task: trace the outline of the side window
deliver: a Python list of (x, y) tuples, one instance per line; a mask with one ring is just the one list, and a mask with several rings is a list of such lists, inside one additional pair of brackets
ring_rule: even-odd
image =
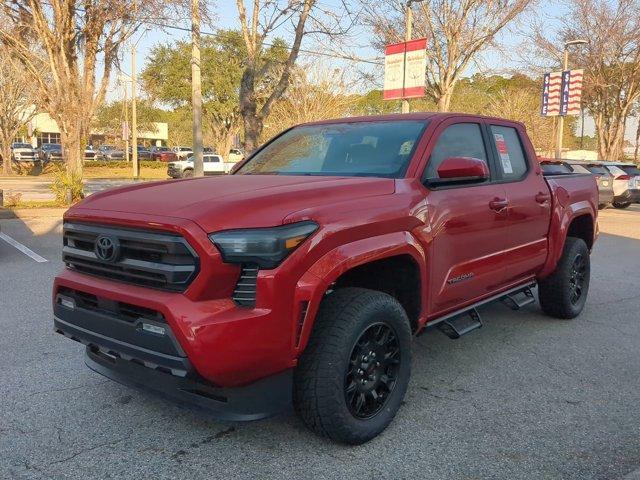
[(491, 132), (498, 156), (498, 170), (501, 176), (505, 180), (517, 180), (523, 177), (527, 171), (527, 163), (523, 147), (516, 129), (512, 127), (490, 125)]
[(437, 170), (440, 165), (446, 158), (453, 157), (471, 157), (482, 160), (487, 164), (487, 155), (481, 131), (479, 124), (473, 123), (459, 123), (447, 127), (440, 135), (433, 149), (422, 179), (433, 178), (438, 178)]
[(213, 163), (218, 163), (222, 160), (220, 160), (220, 156), (215, 155), (217, 156), (212, 156), (210, 161)]

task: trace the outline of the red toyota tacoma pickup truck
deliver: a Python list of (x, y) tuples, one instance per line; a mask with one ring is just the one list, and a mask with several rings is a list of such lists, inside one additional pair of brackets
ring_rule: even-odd
[(405, 115), (343, 119), (302, 125), (286, 130), (237, 166), (231, 176), (180, 180), (129, 186), (90, 196), (65, 213), (63, 257), (66, 268), (54, 281), (53, 300), (55, 330), (86, 345), (86, 363), (90, 368), (117, 381), (158, 391), (176, 400), (205, 407), (224, 420), (255, 420), (281, 411), (292, 404), (303, 421), (317, 433), (345, 443), (363, 443), (379, 434), (393, 419), (403, 400), (411, 372), (411, 337), (434, 325), (454, 339), (483, 325), (476, 307), (499, 299), (514, 310), (534, 301), (534, 285), (543, 311), (556, 318), (573, 318), (583, 310), (589, 289), (590, 253), (597, 235), (598, 192), (592, 175), (543, 176), (523, 125), (501, 119), (467, 115), (418, 113)]

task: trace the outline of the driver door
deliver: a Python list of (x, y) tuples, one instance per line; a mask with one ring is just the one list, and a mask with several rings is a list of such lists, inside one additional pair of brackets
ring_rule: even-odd
[[(508, 231), (507, 199), (503, 185), (493, 182), (495, 173), (490, 158), (486, 129), (480, 122), (446, 124), (439, 128), (427, 149), (429, 157), (423, 176), (423, 184), (427, 185), (426, 199), (428, 215), (428, 230), (423, 237), (430, 274), (428, 298), (430, 316), (437, 315), (463, 307), (491, 294), (505, 286), (507, 276), (505, 272), (507, 258), (505, 254), (506, 238)], [(486, 163), (491, 173), (491, 178), (478, 182), (429, 187), (428, 178), (437, 178), (437, 169), (444, 160), (451, 157), (474, 157)]]

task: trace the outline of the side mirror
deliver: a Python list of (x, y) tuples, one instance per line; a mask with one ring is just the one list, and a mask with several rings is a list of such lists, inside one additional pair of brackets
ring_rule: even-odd
[(430, 185), (442, 185), (464, 183), (475, 183), (482, 182), (490, 178), (490, 173), (486, 162), (477, 158), (467, 157), (448, 157), (440, 164), (437, 170), (438, 177), (426, 180)]

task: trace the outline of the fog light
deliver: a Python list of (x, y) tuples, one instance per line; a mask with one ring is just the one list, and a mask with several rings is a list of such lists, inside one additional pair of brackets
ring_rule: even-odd
[(160, 335), (165, 335), (165, 329), (162, 327), (151, 324), (146, 323), (142, 323), (142, 328), (144, 331)]

